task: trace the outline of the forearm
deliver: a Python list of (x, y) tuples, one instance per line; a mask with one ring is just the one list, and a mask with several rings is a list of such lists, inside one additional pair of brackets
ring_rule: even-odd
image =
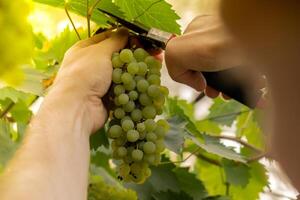
[(18, 151), (5, 172), (0, 183), (0, 199), (4, 200), (9, 199), (66, 199), (79, 199), (81, 200), (86, 198), (88, 176), (89, 154), (89, 145), (88, 141), (89, 131), (84, 121), (85, 119), (86, 105), (84, 105), (82, 97), (74, 94), (67, 88), (53, 89), (46, 99), (36, 117), (32, 121), (26, 134), (25, 140), (22, 146)]

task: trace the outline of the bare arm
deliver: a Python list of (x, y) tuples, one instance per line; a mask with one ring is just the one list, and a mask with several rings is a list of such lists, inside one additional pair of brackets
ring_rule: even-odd
[(110, 85), (112, 69), (110, 60), (112, 52), (117, 51), (123, 47), (127, 41), (127, 34), (124, 30), (111, 35), (106, 33), (78, 43), (69, 50), (66, 54), (60, 71), (54, 84), (53, 88), (45, 99), (37, 115), (31, 122), (26, 134), (23, 144), (7, 167), (3, 175), (0, 180), (0, 200), (25, 199), (37, 200), (44, 199), (50, 199), (63, 200), (70, 199), (74, 200), (79, 199), (87, 199), (88, 172), (89, 162), (89, 137), (92, 132), (103, 126), (106, 119), (106, 111), (102, 103), (101, 99), (107, 91)]

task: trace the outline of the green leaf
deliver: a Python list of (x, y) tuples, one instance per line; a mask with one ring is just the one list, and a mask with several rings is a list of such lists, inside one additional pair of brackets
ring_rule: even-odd
[(224, 196), (223, 196), (217, 195), (219, 196), (214, 196), (203, 199), (205, 200), (231, 200), (230, 197)]
[(224, 168), (226, 178), (226, 182), (232, 185), (244, 187), (249, 183), (250, 175), (250, 169), (247, 165), (240, 163), (238, 163), (224, 159), (222, 163)]
[(30, 121), (32, 114), (31, 109), (30, 111), (27, 105), (27, 104), (22, 101), (19, 101), (18, 103), (14, 105), (10, 112), (14, 120), (21, 123), (28, 123)]
[(184, 192), (181, 191), (180, 193), (176, 193), (172, 191), (168, 190), (170, 191), (164, 191), (153, 194), (154, 199), (157, 200), (193, 200), (193, 198), (189, 196), (189, 195)]
[(231, 126), (234, 121), (238, 115), (239, 115), (242, 110), (249, 109), (247, 108), (241, 104), (233, 100), (229, 101), (225, 101), (221, 98), (216, 98), (214, 101), (214, 103), (210, 109), (210, 113), (208, 117), (207, 118), (213, 121), (223, 125)]
[(153, 200), (153, 198), (152, 196), (154, 192), (153, 185), (148, 181), (145, 182), (145, 183), (141, 185), (132, 183), (127, 183), (126, 182), (125, 187), (133, 190), (136, 191), (139, 200)]
[(197, 126), (198, 131), (206, 133), (210, 135), (221, 135), (219, 134), (223, 131), (222, 130), (219, 125), (219, 124), (216, 123), (216, 122), (208, 120), (201, 120), (196, 123), (196, 128)]
[(109, 144), (108, 137), (106, 136), (106, 132), (104, 128), (102, 128), (92, 135), (91, 134), (90, 141), (90, 149), (96, 150), (100, 147), (103, 146), (107, 148), (108, 148)]
[(10, 137), (10, 125), (9, 123), (5, 121), (0, 119), (0, 165), (3, 166), (8, 162), (14, 153), (17, 147), (17, 144), (12, 141)]
[(175, 153), (180, 154), (182, 151), (185, 139), (184, 140), (185, 126), (187, 122), (180, 118), (176, 116), (168, 120), (170, 127), (170, 129), (168, 133), (167, 133), (164, 141), (167, 148)]
[(148, 27), (153, 27), (172, 33), (181, 34), (180, 27), (176, 21), (180, 18), (172, 9), (171, 5), (163, 0), (115, 0), (115, 4), (119, 6), (121, 10), (125, 13), (126, 18), (131, 21), (136, 21), (141, 23)]
[(11, 87), (5, 87), (0, 89), (0, 100), (4, 100), (8, 99), (12, 100), (12, 102), (16, 103), (20, 100), (27, 98), (28, 96), (27, 94), (21, 91), (19, 91)]
[(188, 172), (188, 169), (184, 168), (176, 168), (172, 171), (174, 171), (177, 177), (178, 181), (180, 185), (181, 190), (183, 191), (190, 196), (193, 197), (193, 200), (201, 200), (208, 195), (206, 190), (202, 182), (199, 179), (198, 180), (194, 174)]
[(229, 148), (224, 146), (219, 140), (211, 136), (207, 135), (204, 134), (203, 136), (205, 140), (205, 143), (201, 143), (198, 138), (188, 133), (186, 134), (186, 138), (187, 138), (193, 141), (195, 144), (209, 153), (211, 153), (227, 159), (236, 161), (240, 162), (245, 163), (247, 162), (245, 158), (244, 157), (233, 150)]
[(105, 169), (109, 172), (112, 173), (111, 169), (109, 165), (109, 163), (110, 155), (108, 151), (105, 151), (105, 149), (100, 148), (96, 151), (92, 151), (91, 154), (91, 163), (96, 166), (99, 167), (101, 167)]
[(257, 162), (249, 164), (250, 170), (250, 175), (251, 177), (246, 187), (236, 186), (231, 186), (230, 189), (230, 196), (231, 196), (233, 200), (242, 200), (240, 199), (247, 200), (251, 200), (258, 199), (259, 197), (260, 191), (261, 193), (266, 185), (267, 187), (268, 182), (268, 178), (266, 174), (266, 170), (263, 165)]

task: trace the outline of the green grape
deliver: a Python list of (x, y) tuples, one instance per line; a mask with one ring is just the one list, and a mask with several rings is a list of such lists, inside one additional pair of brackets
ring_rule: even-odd
[(148, 68), (147, 64), (143, 62), (139, 62), (138, 65), (139, 66), (138, 73), (137, 74), (141, 76), (145, 76), (147, 74)]
[[(124, 177), (125, 176), (129, 175), (130, 171), (130, 166), (128, 164), (124, 163), (122, 163), (118, 168), (119, 174)], [(127, 154), (127, 150), (125, 149), (126, 150), (126, 154)]]
[(157, 137), (154, 133), (150, 132), (148, 133), (147, 133), (146, 137), (147, 141), (155, 142), (157, 139)]
[(132, 75), (136, 75), (139, 71), (139, 64), (135, 62), (130, 62), (132, 63), (128, 64), (127, 69), (128, 73), (130, 73)]
[(137, 150), (133, 150), (131, 155), (133, 160), (136, 161), (141, 161), (143, 158), (143, 151), (136, 149)]
[(142, 116), (142, 111), (138, 109), (134, 109), (131, 113), (131, 117), (133, 121), (138, 122), (142, 119), (143, 115)]
[(122, 105), (123, 105), (127, 104), (129, 100), (129, 96), (126, 94), (122, 94), (118, 96), (118, 102)]
[(116, 85), (114, 88), (114, 93), (116, 96), (120, 96), (118, 95), (125, 93), (125, 88), (121, 85)]
[(162, 63), (154, 57), (153, 56), (149, 56), (145, 59), (145, 63), (149, 66), (150, 69), (153, 68), (160, 70), (162, 67)]
[(144, 140), (146, 137), (146, 132), (140, 132), (139, 137), (140, 140)]
[(143, 149), (146, 154), (151, 154), (155, 152), (156, 150), (156, 146), (153, 142), (149, 141), (150, 142), (146, 142), (143, 146)]
[(147, 91), (148, 87), (149, 87), (149, 85), (148, 81), (144, 80), (139, 80), (137, 83), (137, 90), (142, 93)]
[(158, 115), (162, 115), (163, 113), (163, 109), (161, 108), (156, 108), (156, 114)]
[(138, 99), (138, 92), (134, 91), (130, 91), (128, 95), (129, 95), (130, 100), (134, 100), (133, 101)]
[(161, 74), (160, 69), (156, 68), (152, 68), (149, 70), (149, 74), (155, 74), (160, 76)]
[(134, 80), (137, 82), (141, 80), (144, 80), (144, 77), (139, 75), (138, 75), (134, 77)]
[(114, 103), (116, 106), (120, 106), (121, 105), (118, 99), (118, 97), (115, 97), (114, 99)]
[(123, 123), (123, 121), (127, 120), (131, 120), (131, 117), (129, 116), (125, 116), (121, 119), (121, 123)]
[(144, 155), (144, 160), (150, 164), (152, 164), (152, 166), (155, 162), (155, 155), (151, 154), (147, 155)]
[(151, 171), (149, 167), (148, 167), (143, 171), (145, 171), (144, 174), (146, 177), (150, 177), (151, 175)]
[(111, 138), (117, 138), (121, 136), (123, 131), (122, 130), (121, 126), (117, 125), (112, 125), (114, 126), (111, 126), (108, 132), (108, 136)]
[(125, 138), (123, 134), (122, 136), (114, 140), (118, 146), (123, 146), (126, 142), (126, 136)]
[(116, 69), (114, 69), (113, 72), (112, 77), (112, 81), (117, 84), (118, 84), (122, 82), (121, 78), (123, 71), (122, 73), (122, 69), (118, 68)]
[(133, 78), (132, 75), (126, 72), (122, 74), (121, 77), (121, 81), (125, 84), (131, 84), (133, 82)]
[(129, 130), (127, 133), (127, 140), (130, 142), (136, 142), (139, 138), (139, 132), (135, 130)]
[(121, 108), (117, 108), (116, 110), (115, 108), (114, 115), (117, 119), (122, 119), (125, 115), (125, 111)]
[(156, 128), (155, 127), (155, 131), (154, 131), (158, 138), (164, 138), (166, 134), (166, 132), (165, 128), (161, 125), (158, 124)]
[(113, 53), (111, 58), (113, 59), (113, 58), (118, 56), (121, 55), (117, 52), (115, 52)]
[(153, 85), (151, 84), (160, 85), (161, 83), (160, 78), (161, 77), (156, 74), (151, 74), (147, 79), (147, 80), (149, 83), (149, 84)]
[(147, 93), (150, 97), (154, 98), (158, 96), (160, 94), (160, 90), (158, 86), (156, 85), (150, 85), (148, 88)]
[(154, 155), (155, 159), (153, 165), (157, 166), (160, 162), (161, 161), (161, 157), (159, 153)]
[(165, 98), (163, 94), (159, 92), (158, 94), (159, 95), (155, 97), (153, 101), (154, 106), (157, 108), (162, 108), (165, 102)]
[(139, 132), (143, 132), (147, 129), (146, 128), (144, 123), (138, 123), (137, 125), (137, 129)]
[(145, 119), (154, 119), (156, 115), (156, 111), (155, 107), (151, 106), (147, 106), (142, 110), (142, 114)]
[(163, 127), (164, 127), (164, 128), (166, 132), (169, 131), (170, 127), (168, 122), (166, 120), (162, 119), (161, 119), (157, 121), (157, 125), (159, 125)]
[(159, 139), (161, 140), (156, 140), (155, 142), (156, 148), (156, 152), (159, 153), (163, 152), (165, 149), (165, 144), (163, 139)]
[(123, 130), (127, 132), (128, 131), (133, 129), (134, 128), (134, 124), (132, 120), (128, 119), (127, 119), (125, 120), (124, 120), (121, 122)]
[(135, 109), (135, 105), (134, 101), (129, 101), (128, 103), (123, 106), (124, 111), (127, 112), (131, 112)]
[[(131, 155), (126, 154), (128, 155), (124, 157), (123, 160), (125, 163), (129, 164), (133, 162), (132, 157), (131, 159)], [(128, 151), (127, 150), (127, 152), (128, 152)]]
[(119, 56), (114, 56), (112, 59), (112, 64), (114, 68), (122, 68), (124, 63), (122, 62)]
[(128, 63), (132, 62), (134, 59), (134, 57), (132, 51), (129, 49), (123, 49), (120, 53), (120, 58), (123, 62)]
[(117, 153), (119, 157), (125, 157), (127, 154), (127, 149), (124, 147), (120, 147), (117, 149)]
[(133, 79), (129, 84), (124, 84), (124, 87), (127, 91), (131, 91), (135, 89), (136, 87), (136, 83)]
[(140, 62), (141, 61), (142, 61), (149, 55), (144, 49), (140, 48), (136, 49), (134, 52), (134, 56), (136, 60)]
[(166, 96), (170, 95), (169, 94), (169, 91), (167, 87), (164, 86), (160, 86), (160, 89), (162, 93)]
[(148, 119), (144, 122), (146, 130), (146, 131), (151, 132), (155, 130), (156, 126), (156, 122), (152, 119)]
[(114, 139), (111, 144), (112, 149), (113, 151), (117, 150), (119, 146), (118, 146), (116, 141)]
[(138, 143), (138, 149), (143, 150), (143, 146), (145, 143), (146, 142), (142, 141)]
[(142, 104), (140, 105), (147, 106), (152, 104), (152, 100), (151, 99), (146, 93), (142, 93), (141, 95), (140, 93), (139, 102)]

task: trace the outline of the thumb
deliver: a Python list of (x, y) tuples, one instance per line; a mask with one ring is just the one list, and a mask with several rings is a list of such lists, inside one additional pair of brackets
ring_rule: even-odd
[(109, 38), (97, 44), (97, 48), (98, 47), (102, 49), (105, 49), (105, 52), (109, 53), (110, 56), (113, 52), (116, 52), (120, 50), (125, 47), (128, 41), (128, 38), (129, 34), (127, 29), (122, 28), (122, 29), (119, 30), (113, 33), (112, 34)]

